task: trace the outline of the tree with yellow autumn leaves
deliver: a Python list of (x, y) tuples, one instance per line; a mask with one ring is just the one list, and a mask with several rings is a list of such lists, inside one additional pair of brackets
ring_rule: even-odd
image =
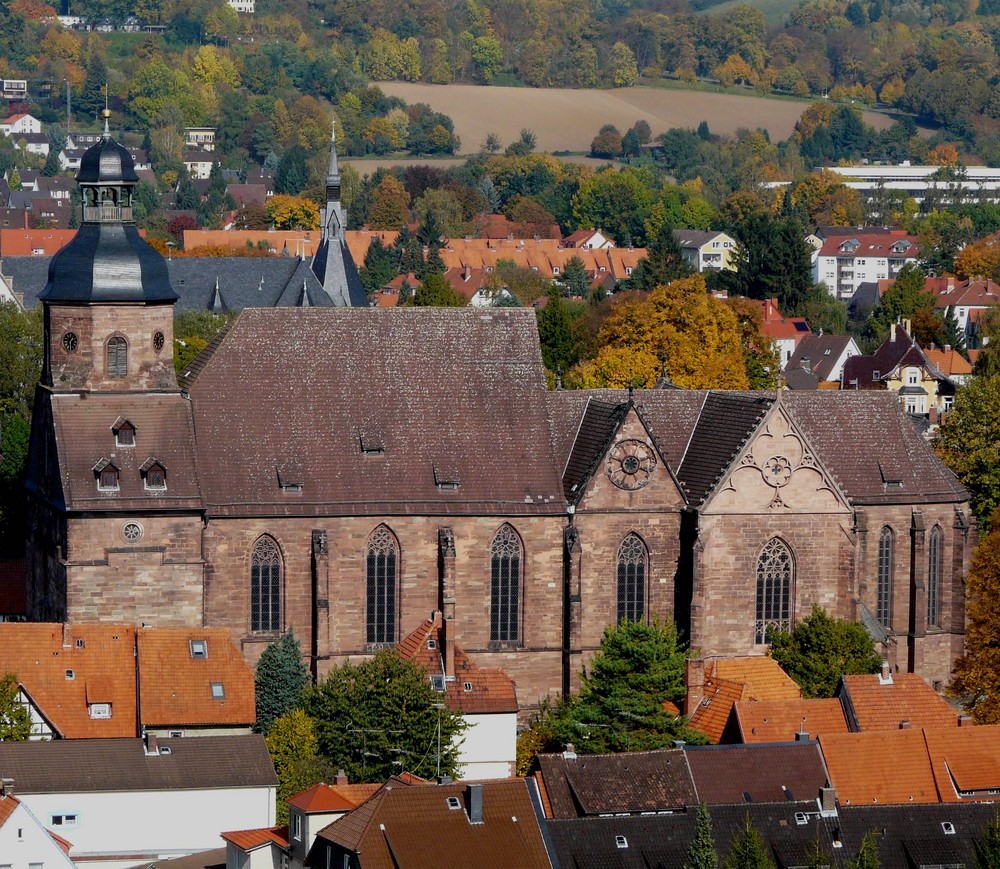
[[(578, 363), (566, 373), (566, 385), (572, 388), (623, 387), (653, 387), (664, 369), (675, 385), (686, 388), (746, 389), (773, 385), (778, 372), (778, 359), (770, 341), (759, 334), (760, 317), (754, 318), (750, 304), (741, 299), (738, 307), (708, 294), (703, 276), (695, 275), (654, 288), (649, 294), (627, 293), (616, 298), (598, 336), (600, 350), (595, 358)], [(748, 368), (755, 372), (752, 380)]]

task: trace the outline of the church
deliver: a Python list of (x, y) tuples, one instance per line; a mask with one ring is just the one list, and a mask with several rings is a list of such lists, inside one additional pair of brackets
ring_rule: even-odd
[[(625, 618), (673, 620), (700, 656), (765, 654), (770, 633), (808, 615), (813, 605), (864, 623), (891, 665), (943, 686), (964, 644), (964, 580), (977, 538), (966, 492), (919, 435), (891, 392), (724, 392), (675, 389), (548, 391), (532, 309), (249, 308), (176, 376), (172, 359), (174, 294), (162, 258), (138, 236), (129, 207), (136, 180), (128, 152), (106, 135), (80, 163), (83, 222), (77, 239), (52, 259), (44, 293), (45, 359), (35, 408), (29, 461), (28, 606), (31, 619), (225, 627), (251, 663), (278, 636), (293, 628), (317, 679), (338, 663), (396, 643), (437, 612), (444, 660), (455, 643), (481, 666), (502, 668), (515, 680), (521, 708), (572, 689), (607, 626)], [(326, 209), (332, 263), (337, 263), (335, 199)]]

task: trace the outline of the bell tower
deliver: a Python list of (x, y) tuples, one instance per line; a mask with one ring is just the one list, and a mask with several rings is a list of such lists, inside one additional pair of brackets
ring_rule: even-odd
[(164, 258), (141, 237), (134, 223), (133, 200), (138, 179), (130, 152), (111, 138), (105, 109), (105, 131), (100, 141), (85, 152), (77, 177), (82, 203), (82, 221), (75, 239), (51, 259), (47, 285), (40, 297), (44, 306), (45, 350), (42, 384), (55, 392), (123, 392), (176, 391), (178, 387), (173, 367), (173, 307), (178, 297), (171, 287)]

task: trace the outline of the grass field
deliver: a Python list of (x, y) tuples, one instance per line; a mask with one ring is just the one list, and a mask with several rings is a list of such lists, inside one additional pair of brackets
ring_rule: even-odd
[[(654, 136), (673, 127), (695, 128), (704, 119), (715, 134), (734, 134), (738, 128), (766, 128), (773, 142), (788, 138), (809, 101), (768, 98), (752, 94), (720, 93), (648, 87), (607, 90), (542, 89), (461, 85), (433, 85), (421, 83), (385, 82), (378, 84), (388, 94), (399, 96), (409, 103), (423, 102), (452, 118), (462, 143), (462, 153), (476, 153), (489, 132), (495, 132), (504, 144), (514, 141), (523, 127), (535, 132), (539, 151), (589, 152), (591, 141), (603, 124), (613, 123), (623, 132), (641, 118), (649, 123)], [(890, 118), (875, 112), (865, 112), (865, 120), (880, 130), (891, 125)]]
[(769, 24), (774, 25), (780, 25), (785, 22), (791, 9), (798, 4), (799, 0), (724, 0), (724, 2), (718, 3), (701, 10), (702, 14), (727, 12), (738, 5), (750, 5), (763, 12)]

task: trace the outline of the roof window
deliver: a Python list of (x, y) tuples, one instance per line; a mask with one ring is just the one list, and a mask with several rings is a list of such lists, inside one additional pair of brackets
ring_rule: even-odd
[(427, 641), (427, 647), (429, 650), (433, 650), (437, 648), (437, 643), (435, 639), (431, 637)]
[(450, 796), (446, 798), (446, 802), (449, 810), (457, 810), (461, 809), (461, 802), (458, 797)]
[(953, 823), (948, 821), (942, 821), (941, 825), (944, 835), (953, 835), (957, 832)]
[(65, 677), (67, 681), (75, 681), (75, 671), (72, 669), (66, 669), (65, 673)]
[(616, 835), (615, 839), (616, 847), (620, 849), (627, 849), (628, 845), (627, 838), (622, 835)]
[(467, 693), (471, 693), (473, 690), (473, 684), (466, 680), (463, 684), (464, 691)]
[(221, 700), (225, 699), (225, 692), (223, 683), (219, 682), (211, 682), (211, 697), (216, 700)]
[(189, 641), (189, 646), (191, 658), (196, 659), (202, 659), (207, 658), (207, 639), (195, 639)]
[(441, 692), (445, 692), (445, 677), (440, 674), (432, 674), (430, 677), (431, 686), (434, 691)]

